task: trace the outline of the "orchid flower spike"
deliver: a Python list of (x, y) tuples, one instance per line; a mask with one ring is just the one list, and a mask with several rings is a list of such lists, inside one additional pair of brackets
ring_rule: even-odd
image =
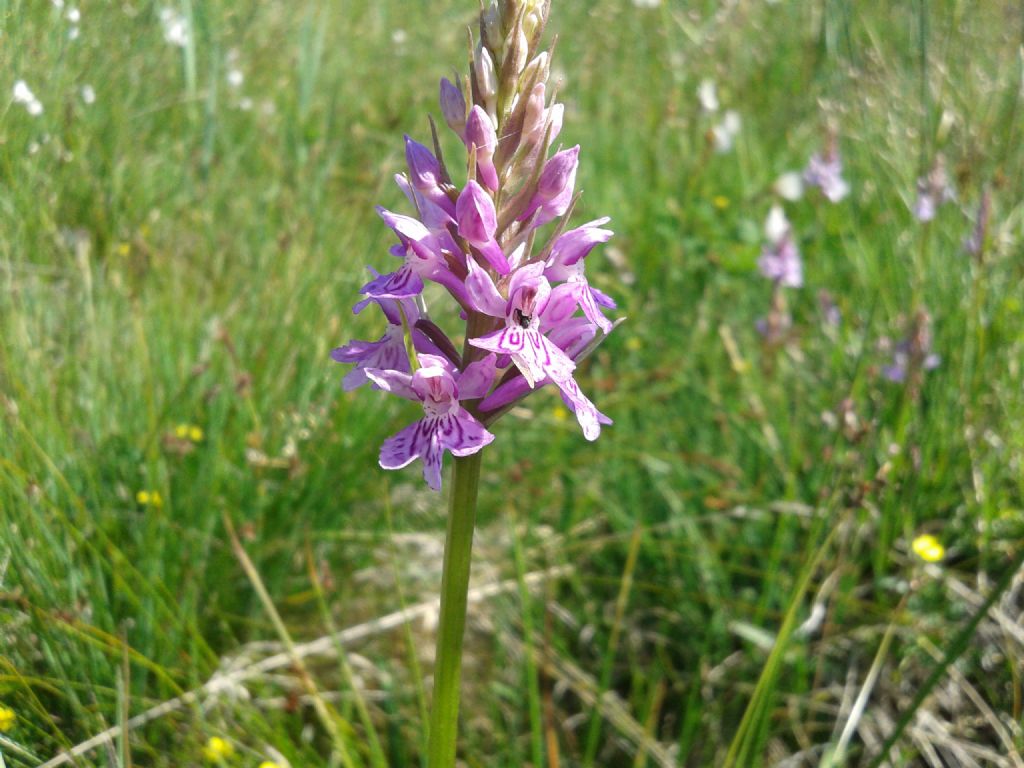
[[(440, 116), (466, 148), (462, 158), (440, 157), (438, 144), (405, 137), (406, 171), (394, 177), (412, 208), (403, 213), (378, 207), (379, 215), (394, 237), (388, 251), (395, 260), (392, 272), (376, 273), (362, 287), (356, 314), (374, 304), (386, 322), (383, 333), (337, 347), (330, 356), (351, 367), (341, 382), (346, 391), (364, 386), (412, 401), (421, 408), (420, 417), (383, 443), (378, 463), (393, 471), (420, 460), (428, 487), (441, 489), (444, 453), (461, 458), (478, 452), (496, 439), (490, 428), (509, 408), (550, 384), (574, 413), (585, 438), (593, 441), (610, 421), (581, 390), (579, 364), (615, 327), (608, 314), (617, 307), (586, 267), (590, 255), (613, 236), (605, 217), (574, 227), (564, 220), (573, 206), (581, 147), (558, 149), (554, 144), (563, 124), (564, 106), (553, 99), (548, 82), (552, 54), (541, 45), (550, 5), (548, 0), (492, 0), (483, 6), (469, 74), (439, 81)], [(443, 300), (425, 304), (429, 283), (441, 285)]]

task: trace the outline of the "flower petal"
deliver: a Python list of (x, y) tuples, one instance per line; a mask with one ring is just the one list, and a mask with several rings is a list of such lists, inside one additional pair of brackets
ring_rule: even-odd
[(409, 425), (396, 434), (386, 439), (381, 448), (379, 456), (379, 464), (383, 469), (396, 470), (405, 467), (419, 457), (425, 448), (424, 440), (423, 419)]
[(440, 443), (437, 425), (437, 419), (423, 421), (428, 430), (424, 438), (424, 447), (421, 457), (423, 464), (423, 476), (429, 487), (436, 491), (440, 491), (442, 486), (443, 449)]
[[(523, 377), (518, 375), (513, 378), (501, 384), (491, 393), (479, 403), (480, 411), (488, 412), (497, 410), (518, 400), (532, 391), (529, 382)], [(545, 385), (541, 383), (537, 388)]]
[(369, 367), (364, 369), (368, 378), (384, 391), (390, 392), (399, 396), (410, 400), (419, 401), (420, 399), (412, 388), (412, 375), (400, 371)]
[(448, 450), (455, 456), (462, 457), (476, 453), (494, 440), (494, 435), (488, 431), (464, 409), (460, 408), (458, 412), (437, 418), (437, 434), (441, 447)]
[(493, 353), (480, 360), (474, 362), (467, 366), (457, 381), (460, 400), (475, 399), (483, 397), (491, 386), (496, 374), (496, 357)]
[(602, 330), (606, 334), (610, 333), (612, 329), (612, 323), (603, 315), (596, 302), (592, 291), (586, 281), (577, 283), (577, 298), (585, 316)]
[(470, 345), (493, 352), (514, 355), (519, 353), (524, 349), (526, 342), (525, 338), (527, 331), (517, 326), (511, 326), (478, 338), (470, 339)]
[(569, 408), (574, 412), (581, 427), (585, 438), (589, 441), (594, 441), (599, 437), (602, 422), (609, 425), (612, 421), (599, 412), (591, 401), (580, 390), (574, 379), (571, 376), (561, 381), (555, 380), (562, 392), (563, 398)]
[(407, 263), (401, 267), (395, 272), (377, 277), (363, 286), (361, 293), (377, 298), (392, 298), (396, 299), (407, 298), (418, 295), (422, 292), (424, 285), (420, 276), (414, 272)]
[(471, 256), (467, 261), (468, 274), (465, 285), (472, 306), (476, 310), (495, 317), (504, 317), (507, 303), (501, 296), (491, 278), (484, 269), (477, 264)]

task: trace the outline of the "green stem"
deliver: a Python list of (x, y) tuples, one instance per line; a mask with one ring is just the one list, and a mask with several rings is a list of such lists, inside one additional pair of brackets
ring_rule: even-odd
[(428, 747), (428, 768), (452, 768), (455, 764), (460, 693), (462, 652), (473, 538), (481, 461), (481, 452), (455, 459), (443, 566), (439, 628), (437, 638), (433, 694)]

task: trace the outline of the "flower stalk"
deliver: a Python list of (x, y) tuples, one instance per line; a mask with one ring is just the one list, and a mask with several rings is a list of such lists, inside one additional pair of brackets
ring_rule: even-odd
[(462, 656), (472, 549), (482, 452), (454, 460), (442, 579), (439, 627), (436, 644), (436, 658), (428, 747), (428, 768), (451, 768), (455, 763), (460, 696)]

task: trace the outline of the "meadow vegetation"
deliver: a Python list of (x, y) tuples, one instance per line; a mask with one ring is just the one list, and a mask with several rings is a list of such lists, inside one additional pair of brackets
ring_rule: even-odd
[[(577, 223), (608, 213), (617, 237), (590, 257), (589, 277), (628, 318), (580, 370), (580, 382), (615, 423), (589, 444), (555, 393), (546, 390), (499, 422), (484, 458), (467, 651), (460, 760), (467, 766), (684, 766), (835, 765), (1024, 766), (1024, 257), (1024, 10), (1018, 2), (706, 1), (554, 0), (555, 70), (566, 112), (561, 143), (582, 145)], [(350, 313), (351, 298), (393, 242), (373, 206), (405, 210), (392, 176), (404, 166), (403, 132), (427, 142), (440, 78), (464, 67), (476, 3), (465, 0), (200, 0), (88, 3), (0, 0), (1, 92), (0, 154), (0, 766), (35, 767), (110, 727), (118, 731), (68, 765), (415, 766), (423, 753), (445, 500), (422, 485), (417, 468), (387, 474), (376, 467), (380, 442), (413, 418), (413, 406), (342, 389), (331, 348), (379, 332), (375, 318)], [(803, 287), (785, 289), (785, 329), (763, 335), (774, 288), (757, 270), (772, 203), (783, 204), (803, 260)], [(833, 131), (851, 192), (835, 204), (810, 188), (798, 199), (779, 200), (777, 180), (826, 147)], [(916, 183), (942, 154), (957, 197), (924, 223), (914, 218)], [(980, 254), (964, 252), (986, 193), (991, 213)], [(740, 117), (729, 147), (716, 140), (728, 110)], [(697, 99), (704, 80), (716, 84), (717, 111)], [(285, 642), (301, 644), (302, 669), (283, 652)]]

